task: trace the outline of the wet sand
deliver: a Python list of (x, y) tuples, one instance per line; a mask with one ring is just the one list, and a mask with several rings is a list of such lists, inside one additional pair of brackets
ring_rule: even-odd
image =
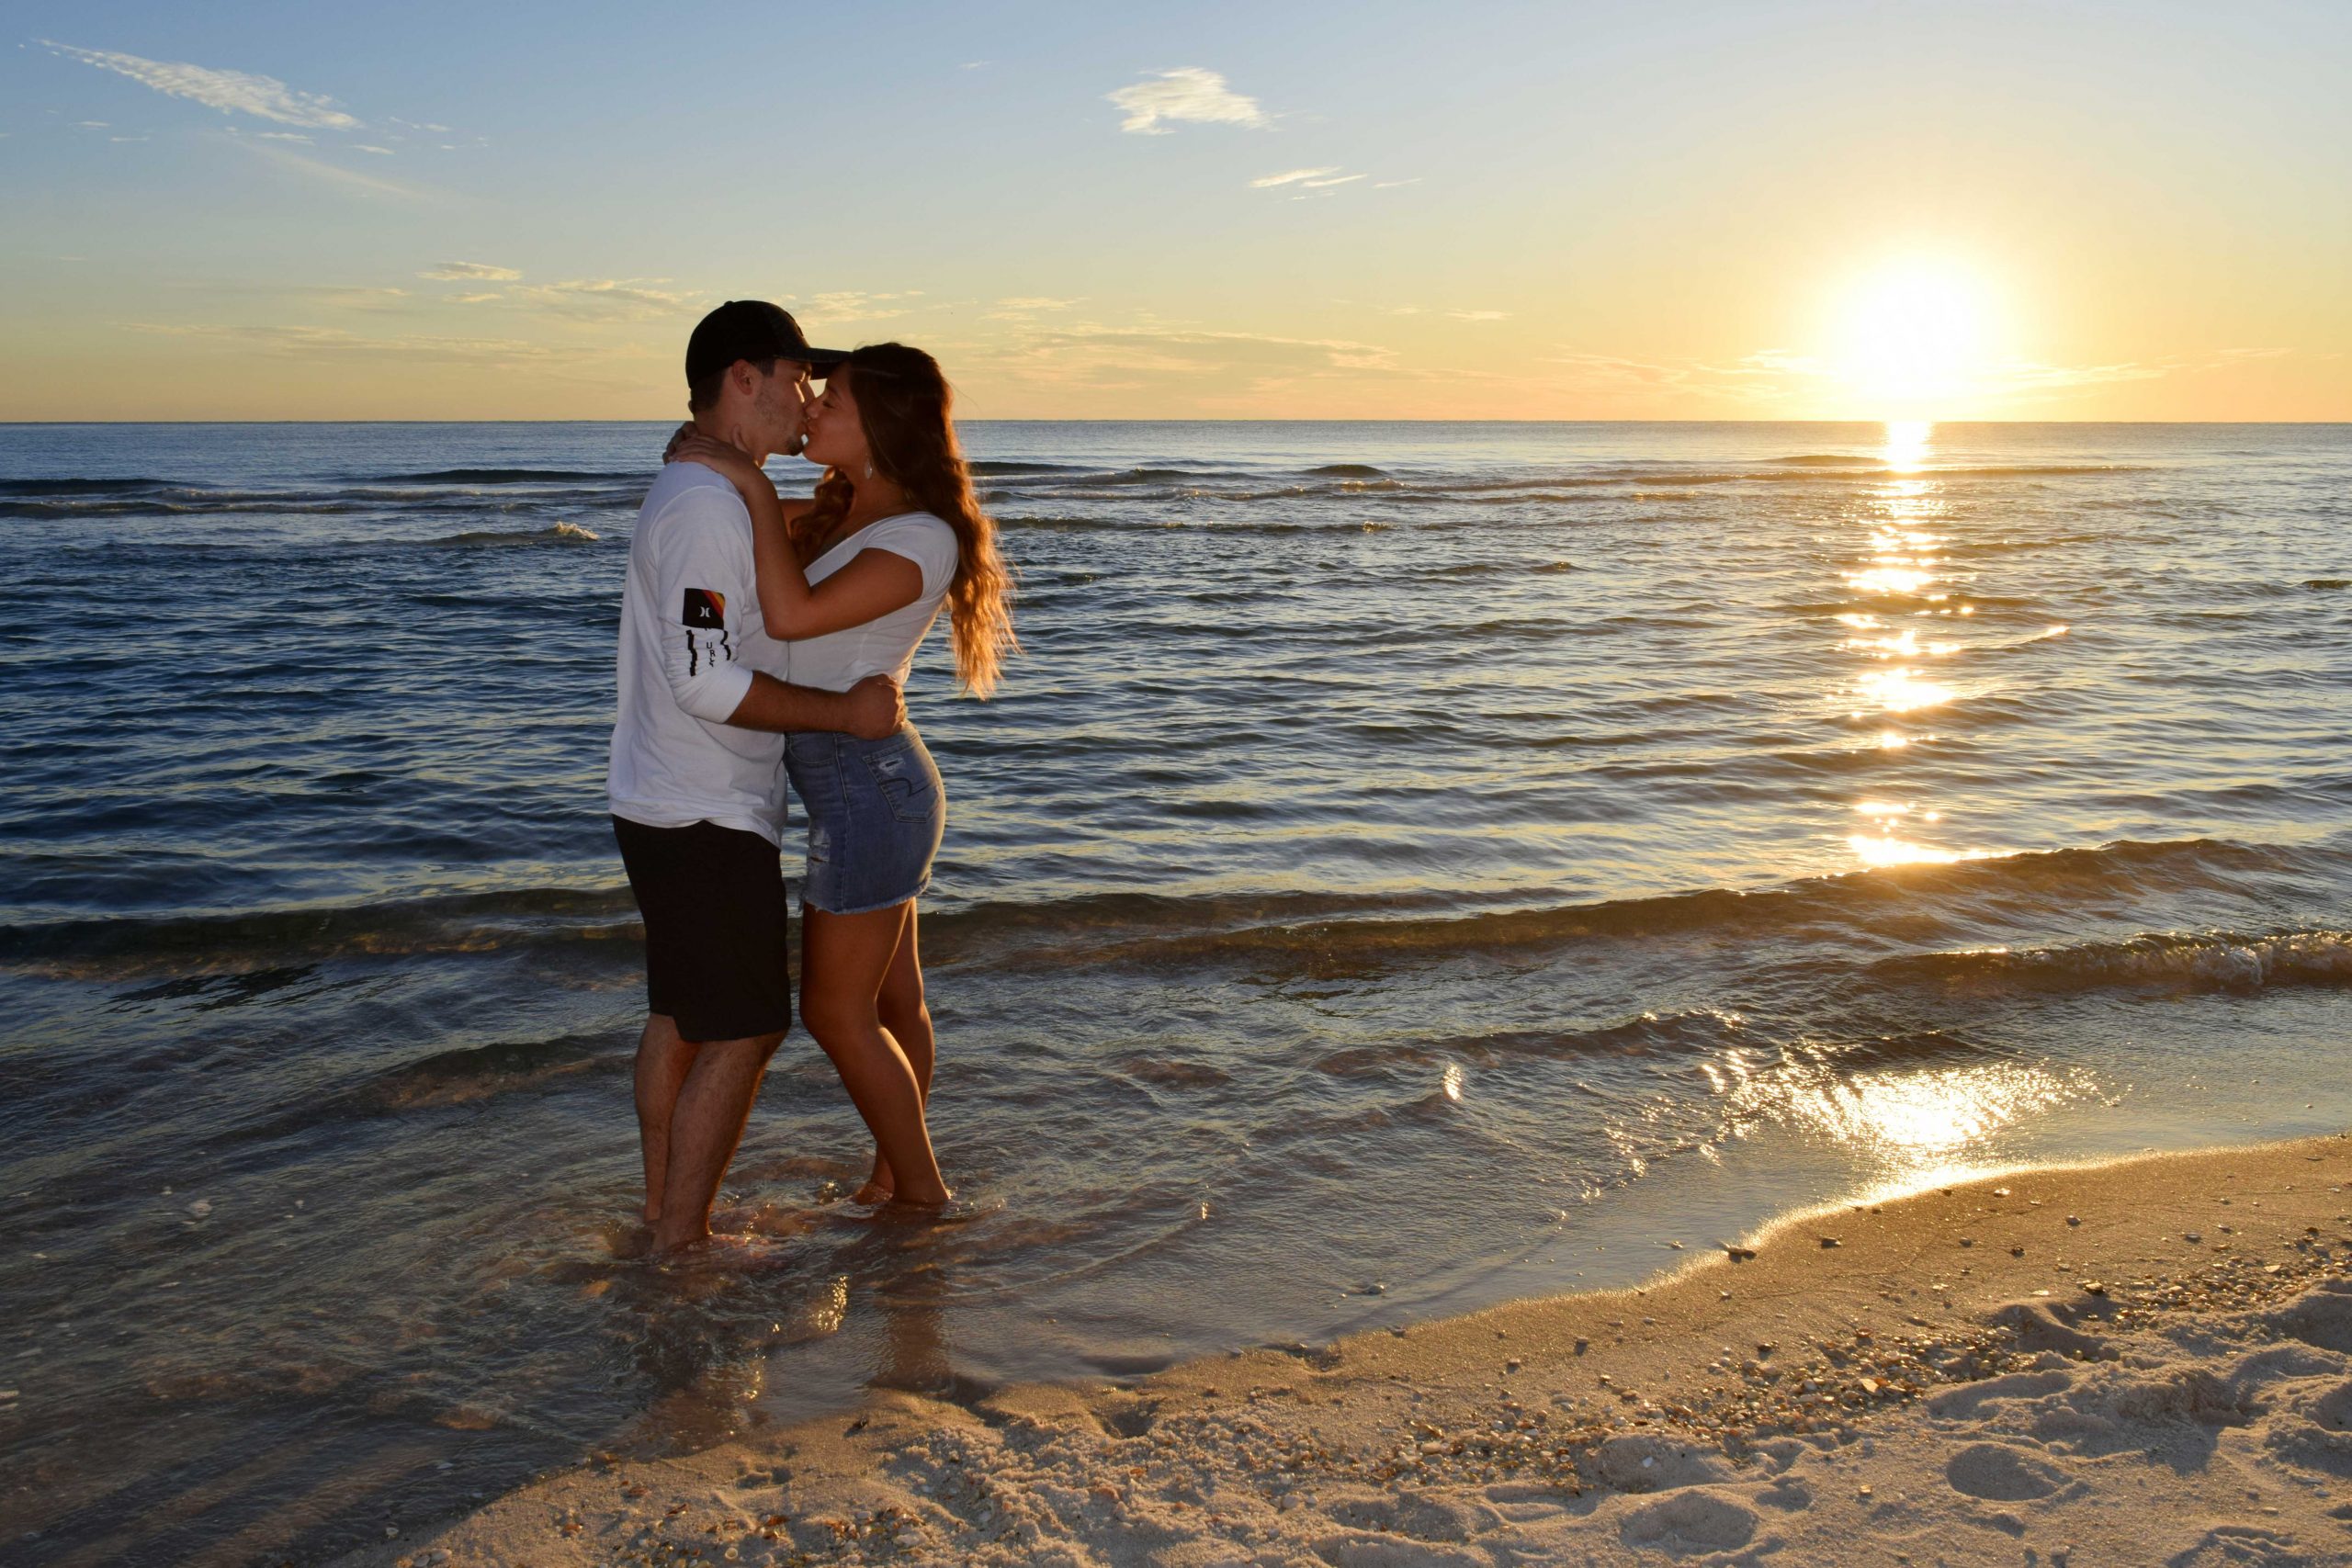
[(1374, 1568), (1534, 1563), (2335, 1563), (2352, 1548), (2352, 1134), (2281, 1145), (2012, 1172), (1867, 1205), (1799, 1213), (1642, 1289), (1565, 1296), (1338, 1342), (1200, 1359), (1126, 1385), (1015, 1386), (969, 1406), (885, 1393), (862, 1411), (673, 1461), (589, 1463), (495, 1501), (468, 1518), (345, 1557), (347, 1568), (419, 1568), (423, 1564), (934, 1563)]

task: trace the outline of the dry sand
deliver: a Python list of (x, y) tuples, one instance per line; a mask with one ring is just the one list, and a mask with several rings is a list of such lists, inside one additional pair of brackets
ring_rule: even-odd
[(345, 1559), (346, 1565), (671, 1563), (1280, 1564), (1335, 1568), (1562, 1563), (2340, 1564), (2352, 1562), (2352, 1135), (2279, 1145), (2018, 1172), (1859, 1208), (1808, 1212), (1642, 1290), (1556, 1298), (1288, 1353), (1263, 1350), (1193, 1362), (1128, 1386), (1020, 1386), (969, 1407), (899, 1394), (759, 1441), (659, 1463), (591, 1463), (505, 1497), (425, 1539), (402, 1539)]

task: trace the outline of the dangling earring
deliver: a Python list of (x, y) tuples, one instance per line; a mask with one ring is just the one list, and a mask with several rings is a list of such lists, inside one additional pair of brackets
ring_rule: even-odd
[(865, 477), (870, 480), (875, 477), (876, 471), (874, 465), (870, 460), (865, 468)]

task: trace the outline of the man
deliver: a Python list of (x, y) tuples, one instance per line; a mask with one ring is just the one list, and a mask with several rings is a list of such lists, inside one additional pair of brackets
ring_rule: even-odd
[[(608, 789), (616, 835), (645, 928), (650, 1014), (637, 1053), (635, 1088), (646, 1176), (645, 1213), (658, 1250), (674, 1250), (708, 1237), (709, 1209), (744, 1128), (767, 1063), (791, 1023), (786, 898), (779, 848), (786, 817), (784, 731), (836, 730), (872, 739), (890, 735), (904, 718), (897, 685), (881, 676), (840, 694), (787, 685), (788, 647), (766, 637), (756, 589), (750, 514), (731, 485), (709, 468), (678, 462), (666, 467), (643, 502), (631, 545), (618, 648), (618, 716), (612, 738)], [(799, 448), (810, 383), (846, 355), (810, 348), (792, 317), (773, 304), (730, 300), (699, 322), (686, 350), (689, 406), (697, 430), (741, 448), (756, 462)]]

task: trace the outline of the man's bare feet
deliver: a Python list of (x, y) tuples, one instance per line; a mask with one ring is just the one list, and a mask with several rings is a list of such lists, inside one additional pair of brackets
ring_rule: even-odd
[(657, 1224), (653, 1237), (653, 1250), (658, 1254), (673, 1255), (707, 1243), (712, 1238), (707, 1225), (705, 1222), (689, 1230), (683, 1227), (670, 1228)]

